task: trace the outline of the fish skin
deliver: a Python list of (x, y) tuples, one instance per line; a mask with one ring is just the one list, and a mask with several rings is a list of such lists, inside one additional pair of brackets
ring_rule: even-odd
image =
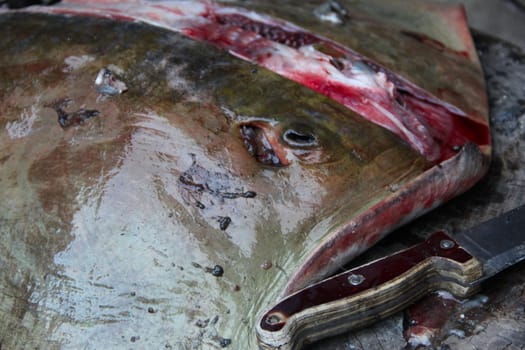
[[(344, 198), (338, 197), (348, 185), (353, 187), (352, 201), (346, 210), (357, 210), (372, 192), (380, 199), (394, 180), (402, 184), (431, 165), (389, 132), (370, 123), (335, 102), (304, 87), (238, 59), (222, 51), (171, 32), (139, 24), (114, 22), (100, 19), (18, 14), (1, 16), (4, 34), (0, 50), (6, 54), (1, 62), (2, 117), (0, 128), (2, 193), (9, 199), (0, 205), (3, 254), (7, 266), (1, 275), (3, 310), (8, 310), (13, 295), (28, 303), (17, 313), (3, 313), (2, 334), (13, 334), (5, 347), (126, 348), (133, 342), (159, 348), (167, 344), (175, 348), (196, 342), (207, 348), (220, 348), (220, 339), (231, 339), (233, 350), (255, 347), (255, 316), (279, 297), (289, 273), (297, 267), (303, 253), (317, 244), (310, 233), (319, 219), (341, 221), (336, 209)], [(290, 166), (271, 167), (261, 164), (248, 153), (241, 138), (240, 126), (257, 122), (278, 135), (298, 124), (313, 130), (318, 140), (316, 163), (294, 157), (290, 145)], [(100, 68), (112, 64), (121, 68), (128, 91), (122, 95), (100, 99), (94, 81)], [(99, 116), (63, 130), (53, 109), (44, 107), (66, 96), (70, 101), (67, 112), (82, 108), (99, 110)], [(21, 123), (20, 115), (34, 107), (37, 118), (24, 138), (10, 138), (9, 129)], [(70, 70), (67, 57), (86, 57), (85, 64)], [(225, 274), (218, 278), (205, 271), (218, 264)], [(230, 216), (231, 224), (223, 232), (217, 218)], [(363, 181), (379, 170), (387, 172), (377, 181)], [(23, 246), (14, 256), (6, 253), (13, 246)], [(272, 261), (273, 269), (260, 268), (265, 261)], [(198, 327), (218, 316), (218, 321), (203, 328)], [(128, 45), (138, 36), (144, 40)]]
[[(433, 14), (442, 12), (445, 25), (451, 25), (464, 41), (460, 51), (450, 40), (444, 43), (427, 34), (409, 30), (405, 27), (372, 28), (383, 36), (393, 31), (395, 38), (389, 38), (392, 43), (408, 42), (410, 47), (403, 47), (404, 53), (410, 53), (414, 41), (419, 52), (429, 51), (428, 57), (416, 56), (418, 60), (430, 65), (434, 64), (434, 55), (439, 54), (450, 75), (437, 72), (429, 77), (410, 65), (408, 78), (423, 76), (423, 86), (430, 88), (431, 94), (412, 83), (401, 75), (397, 75), (379, 60), (375, 61), (351, 49), (346, 38), (354, 36), (353, 28), (345, 26), (346, 31), (340, 32), (341, 25), (333, 28), (336, 36), (315, 26), (321, 33), (328, 33), (327, 37), (306, 30), (291, 23), (239, 8), (231, 7), (230, 3), (220, 6), (212, 2), (116, 2), (98, 1), (85, 3), (74, 0), (64, 2), (64, 6), (39, 9), (48, 13), (81, 14), (111, 17), (123, 20), (138, 20), (180, 32), (192, 38), (205, 41), (227, 50), (234, 55), (262, 66), (330, 97), (375, 123), (393, 132), (432, 162), (438, 163), (455, 155), (457, 148), (468, 142), (476, 143), (488, 154), (490, 150), (490, 137), (487, 121), (487, 104), (481, 72), (470, 37), (463, 37), (468, 30), (464, 13), (460, 7), (415, 4), (420, 11), (431, 10)], [(286, 6), (263, 5), (256, 8), (262, 10), (276, 10), (279, 16), (296, 19), (296, 4), (290, 1), (286, 12)], [(403, 2), (396, 2), (385, 7), (391, 11), (404, 12)], [(389, 56), (392, 61), (413, 63), (406, 57)], [(451, 99), (454, 103), (469, 108), (466, 112), (440, 98)], [(312, 19), (314, 10), (304, 5), (311, 15), (303, 14), (303, 18)], [(382, 19), (370, 17), (360, 20), (378, 23)], [(387, 52), (392, 51), (398, 54), (391, 46), (387, 46)], [(432, 70), (420, 66), (423, 72)], [(447, 29), (431, 28), (438, 32)], [(353, 5), (343, 2), (353, 10)], [(358, 5), (357, 10), (365, 13)], [(375, 6), (368, 4), (365, 9)], [(406, 68), (400, 72), (407, 74)]]
[[(487, 160), (481, 159), (478, 172), (482, 175), (486, 170), (490, 153), (490, 136), (488, 130), (486, 93), (480, 67), (468, 30), (464, 11), (461, 7), (420, 3), (410, 4), (413, 13), (406, 14), (406, 1), (396, 1), (387, 5), (341, 2), (350, 12), (350, 26), (330, 26), (315, 20), (313, 3), (299, 5), (291, 0), (276, 6), (255, 1), (243, 2), (242, 6), (253, 12), (231, 6), (241, 3), (227, 2), (224, 7), (208, 2), (180, 3), (156, 2), (148, 6), (135, 1), (123, 2), (106, 1), (85, 3), (77, 0), (64, 2), (64, 8), (42, 8), (47, 12), (96, 14), (100, 16), (125, 16), (180, 32), (192, 38), (209, 42), (228, 51), (238, 57), (263, 66), (326, 95), (351, 108), (354, 103), (345, 103), (349, 96), (370, 100), (372, 104), (353, 109), (368, 119), (393, 131), (432, 162), (440, 164), (454, 156), (461, 145), (470, 142), (476, 143)], [(395, 89), (409, 92), (403, 97), (406, 103), (424, 109), (422, 102), (429, 101), (433, 112), (426, 120), (414, 118), (405, 125), (403, 113), (393, 104), (387, 87), (377, 89), (375, 85), (378, 78), (374, 74), (354, 84), (364, 84), (362, 89), (349, 83), (332, 92), (339, 83), (332, 75), (333, 68), (324, 57), (313, 57), (282, 45), (274, 45), (271, 58), (267, 59), (266, 53), (273, 43), (251, 32), (243, 33), (236, 29), (233, 38), (231, 30), (217, 25), (214, 18), (232, 14), (270, 25), (279, 25), (289, 33), (305, 33), (313, 42), (324, 36), (332, 41), (322, 42), (328, 49), (374, 66), (380, 64), (393, 71), (400, 71), (402, 75), (396, 77), (381, 67), (380, 72), (386, 72), (387, 83), (396, 85)], [(337, 264), (327, 263), (337, 257), (344, 261), (367, 247), (356, 237), (352, 244), (333, 252), (323, 259), (324, 263), (313, 263), (314, 270), (324, 265), (322, 276)], [(296, 290), (319, 277), (297, 270), (286, 291)], [(428, 64), (437, 53), (445, 69), (451, 71), (450, 75), (420, 67), (421, 62)], [(274, 141), (276, 152), (270, 162), (288, 164), (286, 152)], [(421, 14), (426, 20), (429, 12), (440, 15), (435, 21), (414, 21)], [(461, 170), (473, 177), (469, 185), (480, 178), (469, 166)], [(389, 110), (395, 117), (384, 119), (372, 105), (376, 105), (378, 110)], [(406, 204), (416, 212), (422, 213), (432, 209), (435, 205), (423, 205), (418, 209)], [(371, 29), (386, 37), (372, 40), (366, 36)], [(451, 196), (445, 190), (436, 192), (432, 197), (447, 199)], [(368, 228), (364, 233), (373, 237), (367, 243), (375, 241), (383, 234), (371, 234)], [(415, 50), (419, 53), (414, 60), (407, 59), (406, 54)], [(266, 140), (275, 140), (275, 136), (264, 127)], [(425, 87), (431, 94), (414, 86), (409, 80), (413, 80)], [(378, 232), (388, 232), (391, 225), (380, 225)], [(346, 237), (354, 229), (340, 228)], [(279, 19), (267, 18), (263, 13), (270, 13)], [(357, 51), (367, 52), (371, 58), (361, 56)], [(417, 23), (411, 29), (404, 22)], [(304, 28), (314, 30), (316, 34), (310, 35)], [(364, 47), (378, 40), (372, 49)], [(328, 93), (318, 86), (330, 86)], [(329, 239), (320, 246), (334, 244)], [(328, 74), (310, 74), (321, 70)], [(290, 23), (293, 18), (300, 26)], [(385, 13), (389, 13), (388, 20), (384, 20)], [(314, 262), (318, 257), (314, 254), (311, 258)], [(305, 11), (298, 16), (297, 11)]]
[[(464, 192), (463, 189), (471, 187), (482, 178), (489, 165), (488, 159), (476, 146), (469, 144), (455, 157), (431, 168), (396, 191), (397, 193), (386, 198), (354, 218), (343, 227), (337, 230), (337, 234), (328, 235), (310, 255), (305, 258), (300, 268), (289, 279), (286, 290), (282, 293), (283, 297), (318, 281), (318, 274), (329, 275), (335, 272), (349, 260), (357, 255), (356, 251), (366, 250), (390, 232), (408, 222)], [(449, 173), (459, 171), (463, 175), (460, 179), (448, 177)], [(398, 221), (393, 219), (393, 213), (401, 213), (402, 219)]]
[[(431, 167), (427, 162), (388, 133), (376, 127), (371, 127), (369, 123), (338, 105), (304, 89), (300, 89), (294, 84), (278, 79), (273, 75), (259, 68), (258, 76), (263, 76), (262, 85), (268, 87), (262, 90), (264, 96), (278, 102), (282, 96), (275, 87), (285, 84), (287, 91), (299, 91), (292, 95), (299, 96), (299, 99), (280, 101), (280, 103), (258, 104), (257, 100), (261, 95), (261, 88), (248, 83), (251, 79), (253, 67), (236, 63), (232, 66), (240, 65), (243, 79), (234, 80), (228, 77), (226, 85), (220, 85), (221, 79), (211, 79), (209, 86), (205, 82), (196, 88), (188, 81), (194, 81), (200, 78), (198, 68), (202, 66), (202, 62), (196, 62), (192, 69), (186, 69), (184, 78), (191, 78), (171, 82), (171, 88), (175, 95), (182, 95), (191, 100), (180, 104), (178, 108), (184, 109), (198, 101), (205, 101), (212, 115), (222, 115), (224, 119), (228, 121), (226, 127), (221, 123), (218, 129), (204, 123), (198, 127), (205, 126), (206, 132), (213, 130), (222, 134), (222, 127), (230, 131), (225, 134), (235, 142), (230, 146), (228, 155), (217, 156), (210, 161), (201, 150), (198, 151), (197, 164), (188, 156), (186, 161), (181, 161), (185, 166), (177, 170), (181, 173), (188, 173), (200, 175), (204, 180), (196, 183), (202, 184), (212, 178), (222, 178), (220, 174), (236, 174), (249, 183), (258, 181), (241, 175), (247, 173), (263, 175), (263, 179), (259, 180), (259, 187), (269, 186), (265, 180), (274, 179), (273, 184), (278, 184), (282, 179), (283, 173), (291, 175), (301, 173), (306, 174), (310, 181), (305, 184), (293, 179), (284, 184), (286, 189), (292, 185), (297, 194), (291, 195), (285, 205), (277, 206), (280, 210), (287, 210), (290, 214), (292, 208), (297, 206), (297, 202), (302, 203), (301, 208), (306, 212), (311, 209), (318, 206), (319, 198), (309, 198), (298, 192), (305, 191), (310, 191), (314, 188), (318, 189), (320, 193), (326, 192), (326, 185), (323, 181), (324, 177), (312, 166), (319, 167), (330, 173), (329, 180), (335, 184), (328, 193), (342, 193), (341, 189), (350, 186), (359, 194), (352, 193), (351, 198), (333, 196), (328, 202), (329, 195), (321, 196), (328, 199), (323, 202), (321, 214), (314, 214), (313, 210), (308, 211), (312, 217), (309, 224), (296, 225), (292, 230), (286, 229), (286, 223), (282, 222), (276, 226), (283, 236), (292, 236), (286, 244), (279, 245), (274, 235), (266, 239), (265, 243), (271, 242), (272, 247), (260, 248), (266, 252), (272, 252), (283, 269), (289, 273), (296, 271), (291, 280), (286, 290), (291, 291), (323, 276), (331, 269), (337, 268), (339, 262), (351, 257), (373, 244), (389, 230), (412, 217), (432, 208), (436, 205), (465, 190), (469, 187), (482, 175), (488, 164), (486, 155), (482, 154), (476, 146), (467, 145), (458, 155), (437, 167)], [(319, 116), (318, 108), (331, 117), (322, 119), (321, 136), (324, 140), (329, 140), (326, 145), (330, 152), (319, 152), (328, 156), (313, 157), (307, 158), (306, 162), (301, 163), (300, 158), (291, 156), (293, 165), (276, 170), (270, 170), (257, 164), (245, 151), (237, 133), (236, 126), (243, 125), (247, 123), (259, 123), (266, 133), (273, 132), (279, 132), (280, 128), (275, 128), (277, 119), (278, 124), (296, 123), (306, 118), (312, 122)], [(112, 123), (117, 126), (115, 134), (104, 134), (104, 138), (121, 138), (131, 143), (134, 136), (141, 135), (141, 129), (154, 140), (162, 140), (161, 128), (172, 130), (161, 122), (167, 117), (154, 111), (160, 109), (166, 114), (170, 105), (165, 97), (154, 97), (152, 102), (148, 103), (151, 110), (136, 112), (138, 119), (133, 122), (123, 120), (123, 116), (113, 117), (102, 123)], [(243, 261), (251, 276), (257, 275), (264, 276), (260, 279), (269, 285), (265, 296), (259, 296), (259, 300), (256, 306), (250, 309), (250, 313), (255, 314), (277, 298), (280, 288), (275, 285), (284, 286), (283, 277), (274, 269), (271, 275), (265, 274), (255, 267), (260, 267), (261, 262), (252, 256), (248, 261)], [(135, 98), (145, 91), (148, 95), (152, 92), (158, 93), (162, 90), (156, 85), (154, 81), (163, 81), (163, 72), (167, 76), (174, 74), (173, 70), (182, 68), (171, 66), (171, 71), (165, 67), (151, 76), (152, 86), (147, 86), (141, 79), (133, 78), (140, 88), (134, 92), (130, 89), (129, 96), (123, 95), (127, 102), (122, 105), (115, 107), (115, 101), (109, 101), (112, 106), (106, 105), (106, 111), (102, 110), (102, 115), (116, 115), (114, 111), (120, 108), (129, 110), (131, 105), (131, 97)], [(248, 329), (236, 327), (231, 324), (224, 325), (222, 318), (216, 326), (222, 336), (226, 339), (232, 339), (232, 347), (239, 349), (254, 345)], [(198, 193), (199, 198), (187, 197), (180, 200), (192, 214), (193, 220), (216, 223), (215, 218), (207, 217), (202, 218), (198, 211), (191, 209), (199, 199), (206, 198), (206, 193)], [(362, 128), (377, 136), (359, 140), (360, 133), (351, 132), (340, 126), (348, 123), (353, 127), (360, 130), (362, 134), (368, 134)], [(264, 191), (257, 191), (256, 199), (274, 197), (273, 204), (279, 204), (277, 195), (280, 191), (267, 190), (268, 194), (264, 197)], [(198, 148), (194, 145), (189, 147), (190, 151), (205, 147), (210, 154), (214, 154), (213, 146), (220, 148), (224, 147), (224, 143), (205, 145), (201, 142)], [(387, 178), (381, 179), (383, 185), (374, 185), (369, 181), (372, 175), (387, 171)], [(40, 201), (44, 201), (46, 196), (53, 197), (48, 194), (43, 195), (45, 189), (50, 190), (46, 181), (31, 185), (42, 192)], [(219, 304), (225, 305), (231, 301), (221, 301), (228, 298), (229, 291), (222, 286), (219, 293), (221, 298), (213, 300)], [(53, 205), (63, 208), (66, 212), (67, 205), (55, 203), (44, 203), (44, 210), (49, 215), (53, 215)], [(219, 347), (221, 341), (208, 334), (208, 338), (204, 337), (203, 342), (212, 347)], [(283, 262), (283, 247), (288, 248), (293, 252), (299, 246), (302, 251), (293, 253), (293, 259), (288, 258)], [(219, 51), (211, 51), (221, 59), (213, 58), (219, 62), (215, 68), (219, 71), (221, 77), (221, 60), (230, 61)], [(185, 135), (198, 140), (207, 136), (205, 132), (187, 133)], [(219, 84), (221, 94), (210, 97), (209, 92), (202, 92), (217, 87), (212, 84)], [(45, 179), (48, 175), (35, 172), (35, 167), (32, 167), (32, 180)], [(160, 173), (159, 177), (163, 180), (169, 191), (168, 172), (165, 168)], [(308, 232), (308, 236), (304, 243), (297, 245), (301, 230)], [(143, 336), (140, 340), (160, 343), (161, 339), (154, 340), (154, 334)], [(168, 66), (185, 58), (183, 54), (175, 54)], [(221, 181), (217, 185), (208, 184), (209, 187), (214, 188), (213, 193), (221, 193)], [(198, 166), (204, 157), (208, 163), (208, 167), (216, 170), (208, 170)], [(179, 129), (195, 131), (188, 124), (175, 124)], [(349, 225), (361, 233), (359, 237), (354, 237), (348, 230)], [(241, 285), (241, 292), (249, 296), (254, 290)], [(213, 235), (215, 231), (207, 229), (198, 235), (202, 240), (206, 233)], [(348, 213), (357, 220), (356, 227), (348, 222)], [(336, 247), (324, 256), (318, 254), (328, 247)], [(192, 52), (195, 56), (202, 51), (202, 46), (197, 45)], [(163, 61), (155, 56), (149, 63), (156, 62), (162, 67)], [(368, 195), (372, 195), (373, 199), (367, 199), (355, 188), (359, 188)], [(8, 155), (7, 161), (13, 162), (17, 158), (12, 155)], [(83, 129), (75, 129), (74, 133), (81, 137)], [(174, 156), (165, 150), (163, 155), (168, 159)], [(50, 166), (54, 158), (50, 158), (45, 162), (39, 162)], [(231, 163), (231, 159), (238, 159), (237, 163), (242, 163), (241, 167)], [(72, 155), (81, 153), (74, 150), (63, 150), (60, 152), (72, 152)], [(414, 206), (415, 198), (420, 198), (421, 205)], [(365, 180), (369, 182), (367, 190), (360, 181)], [(72, 162), (67, 166), (73, 169), (79, 166)], [(380, 229), (372, 228), (376, 222), (381, 223)], [(331, 234), (326, 236), (324, 230), (329, 226)], [(66, 203), (74, 203), (74, 199), (66, 197)], [(118, 173), (118, 168), (108, 163), (109, 168), (114, 167), (114, 172)], [(177, 120), (172, 114), (170, 121), (170, 125)], [(370, 140), (376, 142), (376, 146), (367, 145)], [(16, 149), (17, 144), (8, 146), (9, 150)], [(159, 162), (158, 167), (167, 166), (165, 162)], [(354, 158), (339, 154), (352, 153)], [(448, 177), (450, 173), (460, 174), (456, 177)], [(158, 215), (162, 213), (169, 217), (169, 213), (161, 210)], [(87, 84), (78, 91), (89, 89)], [(231, 329), (239, 329), (240, 334), (231, 331)], [(341, 115), (347, 116), (349, 120), (341, 119)], [(114, 346), (122, 343), (105, 343)], [(28, 66), (38, 70), (38, 65)], [(399, 149), (395, 152), (391, 151), (390, 147)], [(290, 111), (294, 111), (294, 116), (290, 118)], [(146, 192), (138, 191), (143, 195), (147, 197)], [(253, 325), (254, 320), (248, 320), (249, 324)], [(191, 341), (192, 336), (188, 335), (187, 341)], [(391, 163), (389, 168), (385, 168), (385, 164)], [(211, 283), (204, 278), (205, 285)], [(194, 339), (202, 335), (197, 332)], [(182, 188), (181, 196), (187, 190)], [(67, 215), (62, 222), (68, 222)], [(160, 310), (166, 303), (161, 302)], [(151, 136), (145, 131), (153, 131)], [(402, 213), (396, 210), (403, 207)], [(27, 95), (25, 104), (29, 105)], [(187, 218), (188, 222), (192, 222), (192, 218)], [(318, 110), (312, 115), (311, 110)], [(405, 172), (408, 164), (409, 173)], [(74, 177), (74, 172), (67, 175)], [(310, 258), (303, 260), (310, 253)], [(229, 275), (227, 267), (225, 276)], [(240, 72), (235, 71), (237, 78)], [(123, 322), (134, 322), (130, 319)], [(241, 90), (246, 94), (238, 94)], [(267, 114), (271, 114), (272, 118), (268, 118)], [(397, 185), (393, 192), (393, 184)], [(141, 72), (135, 67), (135, 72)], [(369, 205), (363, 205), (368, 200)], [(78, 203), (72, 206), (78, 208)], [(80, 173), (79, 178), (85, 176)], [(165, 199), (159, 201), (164, 204)], [(358, 249), (351, 249), (352, 245)], [(242, 249), (235, 254), (242, 253)], [(190, 301), (187, 305), (194, 305)], [(45, 340), (52, 340), (51, 336)], [(81, 344), (82, 338), (77, 340)], [(52, 150), (51, 154), (58, 153)], [(38, 158), (42, 155), (33, 155)], [(35, 162), (39, 159), (30, 159)], [(307, 160), (314, 159), (313, 163)], [(334, 165), (340, 167), (339, 171)], [(236, 218), (232, 217), (234, 224)], [(186, 52), (186, 57), (191, 53)], [(339, 133), (338, 137), (332, 136)], [(163, 36), (168, 34), (161, 32)], [(125, 64), (131, 64), (128, 60)], [(95, 101), (91, 96), (91, 102)], [(299, 108), (295, 106), (299, 102)], [(245, 310), (240, 314), (246, 314)], [(162, 51), (165, 55), (167, 50)], [(342, 152), (336, 150), (347, 150)], [(58, 249), (57, 254), (62, 251)], [(224, 166), (229, 170), (225, 171)], [(327, 136), (322, 136), (324, 132)], [(96, 162), (97, 158), (92, 159)], [(252, 188), (243, 188), (247, 190)]]

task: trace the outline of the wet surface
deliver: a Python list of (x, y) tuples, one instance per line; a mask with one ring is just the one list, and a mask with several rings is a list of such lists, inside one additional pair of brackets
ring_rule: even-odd
[[(391, 253), (417, 243), (435, 231), (445, 229), (455, 233), (466, 229), (524, 203), (525, 193), (525, 126), (525, 100), (522, 85), (525, 80), (525, 55), (520, 48), (491, 37), (477, 33), (475, 39), (486, 76), (491, 111), (490, 115), (493, 145), (493, 160), (488, 175), (470, 191), (395, 232), (365, 254), (356, 264)], [(419, 320), (426, 320), (425, 327), (433, 332), (434, 338), (413, 339), (414, 347), (410, 347), (403, 335), (403, 321), (409, 327), (413, 314), (409, 313), (405, 318), (399, 314), (364, 330), (354, 332), (310, 346), (308, 350), (337, 349), (456, 349), (460, 350), (483, 349), (522, 349), (525, 345), (525, 312), (525, 283), (523, 271), (524, 264), (522, 263), (483, 283), (481, 293), (468, 300), (457, 302), (434, 296), (414, 308), (413, 312), (420, 313)]]
[[(15, 145), (0, 154), (0, 164), (12, 165), (22, 157), (15, 151), (25, 137), (35, 138), (41, 142), (21, 151), (35, 159), (27, 179), (1, 174), (8, 187), (19, 182), (36, 193), (14, 194), (21, 202), (4, 220), (19, 225), (6, 235), (13, 242), (3, 242), (5, 249), (29, 243), (29, 247), (44, 245), (49, 249), (40, 270), (32, 270), (33, 250), (16, 258), (18, 279), (3, 284), (11, 288), (4, 298), (17, 294), (13, 314), (2, 330), (24, 333), (28, 329), (48, 331), (34, 343), (49, 341), (48, 347), (76, 347), (90, 334), (98, 334), (94, 323), (106, 324), (115, 331), (106, 334), (112, 347), (154, 343), (162, 347), (194, 347), (197, 337), (212, 347), (235, 347), (239, 335), (217, 330), (229, 322), (246, 334), (247, 319), (231, 321), (236, 308), (254, 313), (264, 300), (253, 301), (252, 294), (277, 282), (269, 273), (287, 275), (301, 257), (297, 251), (315, 243), (339, 218), (329, 216), (342, 205), (341, 217), (346, 216), (347, 197), (339, 198), (342, 189), (352, 188), (350, 212), (363, 205), (362, 191), (369, 195), (395, 193), (406, 179), (426, 169), (427, 164), (401, 146), (388, 165), (395, 142), (375, 130), (365, 139), (348, 129), (364, 127), (360, 120), (327, 122), (326, 115), (346, 113), (330, 102), (321, 114), (326, 119), (314, 128), (319, 134), (313, 135), (298, 126), (297, 121), (312, 115), (312, 105), (307, 105), (306, 112), (290, 118), (290, 108), (284, 110), (286, 117), (274, 118), (284, 126), (270, 130), (279, 136), (268, 143), (272, 149), (282, 150), (281, 141), (295, 157), (286, 169), (268, 167), (247, 150), (266, 141), (260, 136), (247, 144), (243, 141), (240, 125), (246, 125), (246, 116), (256, 116), (257, 124), (283, 111), (282, 105), (274, 108), (249, 104), (263, 95), (272, 102), (277, 98), (270, 92), (283, 81), (273, 84), (266, 71), (262, 71), (263, 86), (254, 83), (254, 67), (242, 64), (240, 70), (223, 61), (209, 70), (210, 60), (197, 55), (201, 47), (186, 47), (183, 42), (145, 30), (155, 44), (183, 45), (188, 56), (200, 58), (189, 62), (185, 56), (161, 47), (141, 47), (140, 60), (134, 61), (136, 56), (115, 58), (115, 53), (102, 45), (93, 50), (82, 47), (106, 34), (87, 35), (67, 44), (54, 68), (47, 62), (27, 62), (3, 69), (7, 80), (16, 76), (11, 69), (44, 72), (40, 86), (12, 86), (3, 81), (10, 93), (7, 104), (10, 114), (0, 125), (6, 129), (2, 137)], [(47, 91), (55, 78), (77, 79), (88, 92), (88, 76), (102, 67), (117, 62), (123, 69), (131, 90), (118, 99), (97, 100), (95, 91), (85, 101), (100, 106), (100, 115), (60, 134), (47, 121), (57, 117), (40, 111), (42, 104), (63, 96), (65, 91)], [(189, 308), (175, 312), (168, 306), (187, 296), (177, 288), (219, 290), (222, 305), (213, 305), (214, 297), (201, 292), (182, 301)], [(155, 339), (146, 329), (162, 324), (162, 334), (173, 334), (172, 324), (188, 326), (183, 339)], [(222, 85), (218, 78), (208, 85), (201, 79), (218, 70), (236, 75), (242, 81), (237, 85)], [(37, 233), (21, 243), (16, 236), (18, 230)], [(236, 293), (247, 300), (245, 304), (230, 303), (228, 298)], [(86, 108), (81, 98), (76, 96), (71, 112)], [(378, 184), (370, 184), (370, 176), (376, 172), (386, 176)], [(117, 221), (116, 227), (108, 227), (100, 223), (106, 215)], [(36, 133), (50, 131), (57, 142), (48, 146), (48, 138)], [(132, 267), (118, 265), (131, 255), (136, 254)], [(223, 96), (209, 95), (208, 88), (227, 91)], [(304, 152), (304, 146), (322, 146), (319, 152)], [(206, 247), (203, 255), (193, 249), (196, 241)], [(76, 327), (82, 330), (78, 339), (68, 339)], [(34, 102), (35, 91), (45, 91), (38, 103)], [(144, 34), (131, 25), (125, 28), (133, 34)], [(122, 48), (129, 49), (125, 35), (121, 33)], [(327, 215), (329, 220), (316, 227), (315, 222)], [(313, 170), (308, 164), (321, 164), (322, 171)], [(184, 118), (189, 114), (197, 116), (195, 123)], [(260, 245), (260, 240), (274, 242), (268, 247)], [(159, 221), (152, 227), (147, 224), (152, 217)], [(83, 310), (85, 298), (90, 298), (90, 306)], [(23, 218), (17, 217), (15, 211), (30, 214)], [(134, 98), (146, 104), (137, 109)], [(24, 319), (24, 326), (17, 328), (17, 319)], [(15, 107), (8, 101), (24, 101)], [(239, 89), (247, 90), (247, 94), (238, 96)], [(196, 141), (179, 144), (184, 138)], [(298, 102), (293, 97), (283, 104)], [(115, 266), (115, 270), (105, 269), (104, 265)], [(62, 304), (68, 311), (60, 315)], [(306, 92), (307, 98), (319, 98)], [(178, 219), (185, 227), (174, 224)], [(169, 92), (157, 94), (167, 87)], [(341, 172), (333, 170), (336, 163)], [(144, 315), (157, 318), (145, 320)], [(94, 140), (95, 146), (85, 146)]]
[(100, 112), (96, 110), (87, 110), (83, 108), (72, 112), (66, 112), (65, 110), (71, 101), (67, 98), (59, 101), (56, 101), (46, 106), (46, 107), (54, 109), (57, 114), (58, 118), (58, 122), (61, 127), (66, 128), (75, 125), (82, 125), (86, 121), (91, 118), (98, 116)]
[[(175, 33), (136, 24), (120, 24), (98, 19), (63, 18), (55, 21), (46, 16), (1, 15), (2, 33), (0, 67), (1, 110), (0, 125), (0, 186), (6, 200), (0, 204), (1, 237), (0, 246), (1, 312), (0, 339), (3, 348), (124, 348), (147, 345), (153, 348), (195, 348), (201, 343), (210, 348), (245, 348), (253, 345), (255, 316), (278, 296), (290, 274), (329, 231), (334, 230), (368, 203), (391, 194), (390, 183), (403, 184), (427, 169), (428, 163), (389, 133), (359, 117), (326, 98), (260, 68), (253, 74), (254, 67), (210, 46), (185, 39)], [(277, 135), (306, 124), (316, 131), (316, 139), (326, 157), (318, 157), (313, 168), (309, 159), (290, 157), (290, 166), (274, 168), (259, 163), (247, 151), (239, 134), (247, 116), (271, 121)], [(128, 92), (102, 98), (93, 81), (102, 67), (120, 67)], [(98, 116), (63, 129), (57, 122), (57, 112), (46, 106), (67, 98), (72, 101), (61, 110), (69, 115), (83, 109), (100, 111)], [(303, 151), (304, 127), (300, 135), (286, 134), (286, 149)]]
[(115, 96), (127, 91), (127, 87), (124, 82), (117, 78), (117, 77), (110, 69), (106, 68), (102, 68), (97, 75), (95, 81), (95, 85), (99, 93), (103, 95), (111, 96)]
[[(330, 11), (351, 12), (355, 18), (343, 26), (336, 23), (325, 24), (316, 14), (319, 7), (314, 3), (299, 3), (291, 0), (279, 5), (254, 1), (243, 1), (240, 5), (276, 15), (278, 19), (223, 5), (194, 2), (189, 6), (185, 3), (150, 3), (144, 7), (130, 1), (112, 5), (102, 2), (84, 3), (63, 1), (64, 6), (42, 7), (35, 11), (51, 13), (86, 15), (92, 12), (122, 20), (143, 21), (171, 29), (196, 40), (208, 42), (250, 62), (256, 63), (333, 99), (371, 121), (388, 129), (406, 142), (431, 162), (435, 164), (455, 156), (454, 149), (472, 141), (487, 151), (489, 146), (484, 87), (478, 62), (463, 13), (459, 7), (442, 7), (421, 2), (413, 3), (408, 10), (403, 2), (386, 3), (382, 2), (329, 4)], [(264, 136), (252, 138), (257, 145), (265, 141), (271, 145), (261, 147), (261, 160), (277, 165), (288, 165), (282, 150), (275, 150), (274, 136), (264, 132)]]

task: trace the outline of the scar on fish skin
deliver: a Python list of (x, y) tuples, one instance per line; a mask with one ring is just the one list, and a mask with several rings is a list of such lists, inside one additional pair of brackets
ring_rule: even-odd
[(184, 173), (178, 178), (180, 183), (187, 186), (197, 192), (205, 192), (221, 198), (227, 199), (248, 198), (253, 198), (257, 195), (254, 191), (238, 192), (223, 192), (216, 190), (210, 188), (207, 183), (202, 184), (195, 182), (190, 174)]
[(68, 98), (65, 98), (46, 105), (44, 106), (55, 110), (58, 116), (58, 122), (60, 126), (64, 129), (73, 125), (82, 125), (86, 119), (90, 119), (100, 114), (99, 110), (90, 110), (81, 108), (76, 111), (72, 112), (66, 112), (65, 109), (70, 104), (72, 100)]
[[(206, 193), (218, 198), (224, 199), (252, 198), (256, 197), (256, 192), (252, 191), (231, 191), (231, 187), (229, 183), (227, 175), (219, 173), (212, 173), (197, 164), (194, 155), (191, 155), (193, 159), (193, 162), (189, 169), (181, 174), (178, 179), (178, 185), (186, 202), (195, 204), (198, 209), (205, 209), (205, 205), (200, 200), (201, 195)], [(221, 228), (224, 224), (226, 228), (229, 223), (221, 224)]]

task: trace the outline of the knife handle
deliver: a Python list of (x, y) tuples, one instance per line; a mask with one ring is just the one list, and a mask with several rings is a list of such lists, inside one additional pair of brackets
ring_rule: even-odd
[(417, 245), (389, 256), (355, 268), (307, 287), (283, 299), (262, 316), (257, 326), (257, 336), (260, 349), (296, 350), (308, 343), (367, 325), (391, 315), (403, 309), (430, 292), (444, 289), (459, 297), (465, 297), (476, 291), (474, 282), (482, 277), (482, 264), (444, 232), (436, 232), (425, 241)]

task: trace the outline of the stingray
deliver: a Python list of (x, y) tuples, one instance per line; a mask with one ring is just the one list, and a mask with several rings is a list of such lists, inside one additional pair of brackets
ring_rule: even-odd
[(491, 157), (485, 86), (462, 8), (416, 2), (283, 2), (276, 4), (253, 1), (203, 2), (69, 1), (46, 7), (34, 7), (1, 13), (0, 66), (0, 185), (2, 189), (0, 255), (1, 340), (6, 348), (99, 348), (256, 349), (256, 329), (260, 316), (280, 299), (330, 275), (399, 226), (469, 189), (485, 174)]

